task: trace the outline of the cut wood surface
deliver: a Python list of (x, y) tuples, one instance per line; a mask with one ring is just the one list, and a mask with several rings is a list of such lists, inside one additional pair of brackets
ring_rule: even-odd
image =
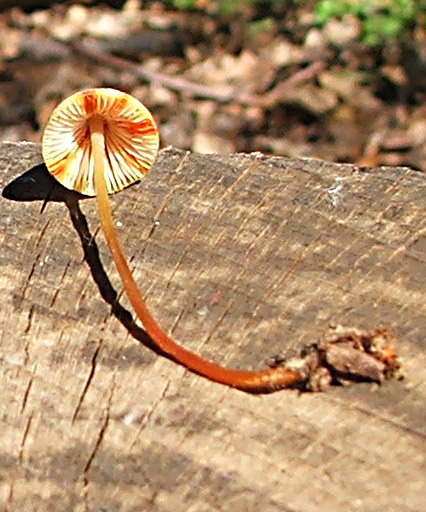
[[(331, 511), (426, 511), (426, 304), (426, 175), (403, 168), (360, 169), (350, 165), (252, 155), (199, 155), (168, 148), (162, 151), (153, 170), (142, 182), (111, 198), (119, 234), (139, 285), (159, 322), (187, 347), (218, 362), (240, 368), (260, 368), (277, 355), (318, 339), (332, 322), (369, 329), (384, 325), (394, 332), (406, 379), (386, 381), (382, 386), (364, 383), (332, 388), (324, 393), (302, 393), (287, 390), (267, 395), (250, 395), (203, 379), (146, 348), (142, 331), (130, 321), (130, 309), (100, 232), (94, 199), (79, 200), (80, 212), (61, 201), (61, 190), (49, 191), (43, 166), (37, 169), (18, 186), (18, 193), (35, 201), (0, 200), (0, 389), (0, 510), (21, 511), (265, 511), (304, 512)], [(27, 143), (1, 143), (0, 148), (0, 184), (2, 188), (41, 161), (38, 145)], [(53, 199), (40, 211), (47, 190)], [(82, 239), (89, 240), (84, 258)]]

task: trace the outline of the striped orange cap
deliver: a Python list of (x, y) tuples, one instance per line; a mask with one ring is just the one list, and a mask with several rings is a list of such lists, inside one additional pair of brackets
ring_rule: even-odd
[(95, 114), (104, 120), (105, 153), (105, 180), (108, 193), (117, 192), (137, 181), (147, 173), (153, 164), (159, 147), (159, 134), (151, 114), (145, 106), (128, 94), (111, 88), (95, 88), (77, 92), (60, 103), (53, 112), (44, 131), (42, 141), (42, 152), (45, 163), (50, 173), (65, 187), (89, 196), (96, 196), (94, 180), (94, 159), (92, 155), (88, 119)]

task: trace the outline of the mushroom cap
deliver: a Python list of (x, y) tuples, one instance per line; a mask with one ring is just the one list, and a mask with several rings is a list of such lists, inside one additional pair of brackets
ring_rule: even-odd
[(108, 193), (117, 192), (139, 180), (149, 171), (155, 159), (159, 145), (159, 134), (151, 114), (143, 104), (128, 94), (111, 88), (94, 88), (77, 92), (64, 100), (55, 108), (44, 130), (42, 141), (42, 152), (45, 163), (50, 173), (65, 187), (89, 196), (96, 195), (94, 180), (94, 158), (92, 152), (88, 119), (96, 115), (104, 121), (104, 136), (105, 140), (104, 175)]

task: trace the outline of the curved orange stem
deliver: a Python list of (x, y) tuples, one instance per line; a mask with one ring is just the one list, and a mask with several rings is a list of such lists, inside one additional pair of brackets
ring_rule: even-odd
[(136, 313), (148, 334), (160, 350), (188, 369), (211, 380), (239, 389), (254, 392), (269, 392), (296, 384), (303, 379), (297, 371), (283, 367), (268, 368), (252, 371), (245, 371), (224, 367), (203, 358), (186, 349), (177, 343), (166, 334), (151, 314), (142, 297), (125, 258), (115, 231), (104, 175), (104, 143), (103, 122), (100, 117), (93, 116), (89, 121), (92, 150), (94, 159), (96, 195), (101, 224), (103, 231), (128, 297)]

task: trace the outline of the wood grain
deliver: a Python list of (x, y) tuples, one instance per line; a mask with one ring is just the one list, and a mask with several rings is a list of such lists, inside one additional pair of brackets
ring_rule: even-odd
[[(0, 405), (0, 509), (12, 511), (248, 511), (411, 511), (425, 511), (426, 369), (426, 175), (403, 168), (358, 169), (354, 166), (252, 155), (196, 155), (169, 148), (162, 151), (153, 171), (139, 184), (112, 198), (119, 234), (140, 286), (159, 322), (188, 347), (219, 362), (242, 368), (263, 366), (270, 357), (318, 338), (332, 321), (369, 329), (384, 324), (396, 333), (406, 379), (381, 385), (359, 384), (313, 395), (287, 391), (256, 397), (206, 381), (148, 350), (129, 333), (128, 305), (100, 233), (93, 199), (78, 202), (104, 266), (94, 275), (85, 259), (81, 239), (59, 189), (40, 215), (45, 189), (42, 169), (20, 185), (19, 194), (38, 201), (0, 201), (0, 383), (2, 394)], [(2, 143), (0, 147), (0, 184), (2, 188), (41, 161), (38, 145)], [(120, 306), (113, 305), (116, 291)]]

